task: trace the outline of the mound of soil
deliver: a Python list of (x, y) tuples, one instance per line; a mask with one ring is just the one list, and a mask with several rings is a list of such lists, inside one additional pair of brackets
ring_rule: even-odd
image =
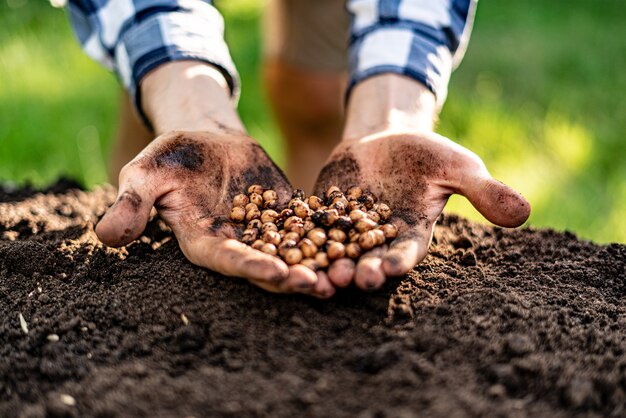
[(406, 277), (389, 281), (383, 289), (371, 294), (348, 288), (326, 302), (298, 296), (268, 294), (240, 280), (227, 278), (188, 263), (162, 221), (153, 219), (143, 237), (120, 251), (103, 247), (94, 236), (93, 224), (115, 197), (112, 188), (85, 192), (68, 185), (51, 188), (47, 194), (0, 189), (0, 264), (0, 417), (78, 416), (144, 416), (175, 417), (202, 416), (431, 417), (500, 416), (522, 417), (623, 416), (626, 412), (626, 246), (616, 244), (600, 246), (577, 239), (573, 234), (531, 229), (509, 230), (475, 224), (454, 216), (442, 217), (429, 258)]

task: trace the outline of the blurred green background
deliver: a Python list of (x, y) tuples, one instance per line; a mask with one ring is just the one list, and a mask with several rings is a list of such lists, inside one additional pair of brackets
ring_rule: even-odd
[[(530, 225), (572, 230), (580, 236), (601, 242), (626, 241), (626, 10), (624, 0), (529, 0), (512, 2), (480, 0), (471, 43), (463, 63), (454, 76), (438, 130), (481, 155), (494, 176), (522, 192), (533, 204)], [(45, 0), (0, 0), (0, 182), (45, 184), (65, 173), (91, 186), (106, 181), (105, 162), (115, 125), (119, 88), (115, 78), (84, 55), (73, 38), (64, 10), (51, 8)], [(227, 21), (227, 38), (244, 84), (239, 110), (252, 135), (259, 140), (280, 164), (283, 160), (278, 133), (265, 104), (259, 78), (259, 26), (263, 0), (234, 0), (217, 2)], [(483, 219), (461, 197), (454, 197), (447, 209), (475, 219)]]

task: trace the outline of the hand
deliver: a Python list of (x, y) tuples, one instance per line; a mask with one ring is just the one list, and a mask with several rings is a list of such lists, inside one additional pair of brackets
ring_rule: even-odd
[(185, 256), (193, 263), (229, 276), (242, 277), (267, 290), (278, 292), (300, 292), (322, 297), (333, 295), (332, 287), (323, 273), (319, 276), (303, 266), (289, 268), (282, 260), (253, 249), (237, 240), (244, 228), (231, 222), (228, 217), (234, 196), (247, 189), (250, 184), (260, 184), (276, 191), (281, 204), (286, 205), (291, 196), (291, 187), (284, 175), (274, 164), (257, 143), (247, 136), (238, 133), (178, 132), (174, 131), (158, 137), (121, 171), (118, 198), (96, 227), (96, 233), (103, 242), (111, 246), (124, 246), (139, 237), (145, 228), (152, 206), (156, 207), (164, 221), (171, 227)]
[(404, 275), (426, 256), (435, 223), (452, 193), (462, 194), (490, 221), (500, 226), (515, 227), (525, 222), (530, 212), (530, 205), (520, 194), (491, 177), (484, 164), (478, 156), (448, 139), (432, 132), (414, 133), (384, 131), (354, 140), (345, 140), (336, 148), (319, 176), (315, 189), (317, 193), (321, 193), (333, 184), (344, 190), (355, 185), (372, 192), (393, 209), (392, 222), (398, 227), (399, 235), (388, 248), (382, 247), (364, 255), (355, 268), (331, 269), (329, 274), (331, 282), (339, 287), (347, 286), (353, 278), (357, 286), (363, 289), (376, 289), (384, 283), (386, 277)]

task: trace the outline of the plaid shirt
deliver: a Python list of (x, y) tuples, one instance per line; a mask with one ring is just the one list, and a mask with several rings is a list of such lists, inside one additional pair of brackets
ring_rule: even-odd
[[(141, 112), (137, 90), (138, 83), (149, 71), (166, 62), (191, 59), (209, 63), (220, 69), (229, 85), (234, 98), (239, 97), (239, 77), (223, 37), (224, 23), (222, 17), (209, 0), (70, 0), (68, 6), (73, 28), (86, 53), (109, 69), (113, 69), (134, 98), (137, 109)], [(434, 93), (440, 106), (445, 100), (449, 80), (453, 65), (461, 60), (469, 36), (476, 0), (347, 0), (347, 7), (352, 16), (350, 47), (349, 51), (351, 72), (350, 87), (371, 76), (388, 72), (406, 75), (423, 83)]]

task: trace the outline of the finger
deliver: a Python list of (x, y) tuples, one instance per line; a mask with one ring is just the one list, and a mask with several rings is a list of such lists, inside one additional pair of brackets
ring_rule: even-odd
[(423, 229), (416, 227), (402, 233), (389, 245), (389, 249), (382, 258), (382, 269), (386, 276), (401, 276), (405, 274), (415, 267), (418, 263), (426, 257), (432, 236), (433, 226)]
[[(319, 276), (311, 270), (301, 265), (297, 265), (289, 267), (289, 275), (284, 281), (278, 282), (268, 282), (251, 279), (250, 283), (272, 293), (298, 293), (311, 294), (317, 297), (324, 297), (324, 291), (317, 292), (317, 288), (319, 280)], [(332, 296), (332, 292), (331, 294), (326, 297)]]
[(460, 193), (465, 196), (480, 213), (492, 223), (505, 227), (516, 227), (522, 225), (529, 217), (531, 208), (529, 202), (520, 194), (508, 186), (488, 176), (481, 175), (481, 176), (466, 177), (460, 188)]
[(131, 168), (124, 168), (120, 174), (120, 187), (117, 199), (114, 204), (110, 207), (97, 225), (95, 231), (99, 239), (108, 246), (119, 247), (127, 244), (138, 238), (144, 230), (149, 219), (151, 210), (157, 197), (162, 193), (160, 183), (153, 180), (150, 175), (139, 169)]
[(334, 286), (342, 288), (346, 287), (352, 282), (355, 272), (355, 265), (354, 261), (348, 258), (340, 258), (333, 262), (330, 267), (328, 271), (328, 277), (330, 281)]
[(180, 247), (187, 259), (193, 263), (228, 276), (238, 277), (270, 283), (279, 283), (286, 280), (289, 275), (289, 271), (287, 265), (277, 257), (258, 251), (247, 245), (233, 239), (211, 236), (204, 236), (195, 239), (179, 240)]
[(378, 247), (363, 255), (356, 266), (355, 278), (354, 280), (356, 285), (363, 290), (374, 290), (380, 288), (383, 284), (385, 280), (385, 274), (382, 268), (382, 257), (385, 251), (384, 247)]
[(324, 299), (329, 298), (334, 295), (335, 289), (330, 280), (327, 273), (321, 270), (317, 272), (317, 282), (314, 288), (312, 295), (319, 298)]

